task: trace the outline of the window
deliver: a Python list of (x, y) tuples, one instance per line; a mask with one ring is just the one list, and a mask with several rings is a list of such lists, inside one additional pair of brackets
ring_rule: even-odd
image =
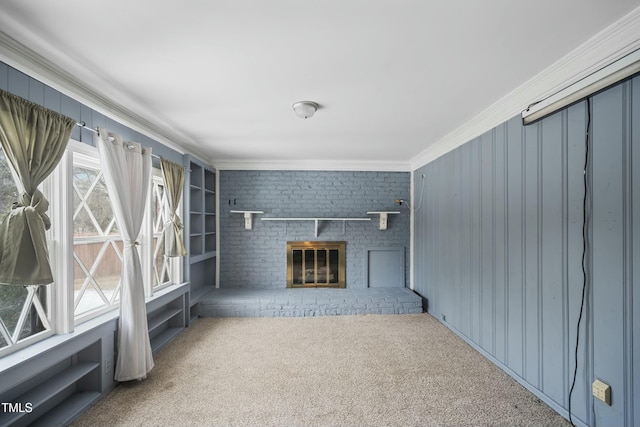
[[(123, 244), (116, 222), (96, 148), (71, 140), (60, 164), (43, 185), (43, 191), (50, 202), (49, 215), (52, 219), (52, 227), (48, 234), (51, 262), (56, 283), (45, 286), (18, 286), (0, 285), (0, 357), (57, 332), (64, 333), (73, 331), (75, 325), (119, 307)], [(155, 291), (181, 281), (182, 258), (168, 258), (164, 256), (163, 226), (169, 219), (170, 213), (160, 169), (153, 169), (153, 185), (150, 189), (148, 210), (139, 241), (146, 295), (151, 297)], [(9, 210), (19, 194), (4, 155), (0, 148), (0, 220)]]
[(153, 240), (153, 268), (152, 291), (158, 290), (171, 284), (175, 273), (176, 265), (172, 260), (164, 255), (163, 227), (169, 220), (170, 210), (165, 191), (163, 178), (159, 170), (154, 170), (153, 182), (152, 199), (153, 212), (152, 215)]
[[(73, 198), (73, 292), (74, 320), (76, 324), (118, 307), (120, 298), (120, 278), (122, 266), (123, 244), (117, 225), (96, 149), (87, 145), (71, 141), (68, 150), (72, 154), (70, 178)], [(164, 182), (160, 169), (153, 169), (148, 208), (139, 239), (141, 244), (139, 248), (142, 264), (147, 296), (152, 296), (155, 291), (177, 282), (181, 279), (180, 259), (174, 260), (164, 256), (163, 225), (169, 220), (169, 209), (164, 188)]]
[(119, 300), (120, 280), (123, 245), (117, 226), (103, 174), (96, 160), (74, 153), (72, 175), (73, 203), (73, 228), (74, 232), (73, 251), (74, 264), (73, 277), (74, 314), (77, 319), (116, 307)]
[[(52, 333), (48, 317), (47, 303), (50, 285), (44, 286), (30, 286), (0, 285), (0, 355), (4, 354), (27, 345)], [(17, 200), (18, 192), (5, 156), (3, 150), (0, 148), (0, 222), (11, 208), (12, 204)]]

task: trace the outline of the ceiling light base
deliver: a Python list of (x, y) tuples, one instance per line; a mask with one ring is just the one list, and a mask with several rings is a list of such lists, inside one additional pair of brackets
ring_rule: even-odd
[(320, 106), (316, 103), (311, 101), (300, 101), (293, 104), (292, 107), (297, 116), (301, 118), (306, 119), (312, 117)]

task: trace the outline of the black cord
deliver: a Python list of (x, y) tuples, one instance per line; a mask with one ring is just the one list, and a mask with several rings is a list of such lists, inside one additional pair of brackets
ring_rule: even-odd
[(587, 121), (585, 135), (585, 154), (583, 174), (583, 184), (584, 188), (583, 205), (583, 216), (582, 233), (583, 241), (582, 262), (583, 284), (581, 302), (576, 332), (576, 343), (574, 357), (574, 369), (572, 383), (569, 393), (568, 410), (570, 423), (575, 427), (572, 419), (571, 402), (572, 395), (576, 383), (578, 362), (578, 355), (580, 331), (580, 327), (583, 315), (588, 280), (586, 264), (588, 251), (588, 225), (587, 214), (589, 198), (589, 192), (588, 171), (589, 165), (590, 143), (591, 109), (590, 98), (586, 98), (587, 116)]

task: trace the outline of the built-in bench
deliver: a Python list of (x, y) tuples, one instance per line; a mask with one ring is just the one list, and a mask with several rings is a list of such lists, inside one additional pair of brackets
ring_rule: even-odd
[(304, 317), (334, 315), (395, 314), (421, 313), (423, 309), (421, 297), (409, 288), (396, 288), (333, 289), (323, 288), (297, 289), (272, 289), (229, 288), (213, 289), (202, 296), (198, 313), (202, 317)]

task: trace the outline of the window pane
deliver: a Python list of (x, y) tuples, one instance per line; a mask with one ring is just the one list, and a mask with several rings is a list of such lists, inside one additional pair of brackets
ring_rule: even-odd
[[(32, 286), (0, 285), (0, 349), (10, 347), (25, 338), (49, 329), (48, 322), (46, 318), (45, 299), (48, 286)], [(0, 222), (11, 209), (13, 203), (17, 200), (18, 192), (4, 153), (0, 148)], [(21, 320), (21, 315), (24, 311), (25, 315)]]
[(27, 289), (21, 286), (0, 285), (0, 316), (5, 326), (10, 334), (13, 334), (16, 327), (24, 304), (27, 296)]
[(76, 165), (73, 169), (74, 207), (74, 230), (77, 235), (90, 236), (105, 235), (109, 234), (114, 235), (118, 235), (111, 203), (109, 197), (104, 179), (104, 177), (101, 172), (87, 167), (81, 167)]
[(114, 218), (112, 207), (106, 188), (106, 185), (104, 181), (104, 177), (100, 174), (99, 180), (95, 185), (87, 199), (86, 204), (99, 226), (100, 231), (104, 234), (110, 234), (110, 226)]
[(122, 241), (116, 226), (113, 211), (106, 187), (103, 174), (96, 168), (75, 164), (73, 168), (73, 180), (75, 213), (74, 220), (74, 296), (76, 316), (98, 309), (115, 306), (119, 297), (119, 288), (122, 265)]
[[(47, 286), (33, 286), (30, 294), (27, 287), (8, 285), (0, 285), (0, 318), (3, 322), (0, 326), (4, 328), (0, 333), (0, 337), (2, 337), (0, 348), (16, 343), (21, 340), (38, 333), (49, 329), (45, 313), (46, 302)], [(26, 310), (26, 316), (21, 324), (20, 319), (23, 310)], [(36, 309), (36, 305), (41, 308), (41, 313)]]
[(171, 283), (171, 266), (170, 259), (164, 256), (164, 246), (163, 233), (164, 225), (169, 219), (169, 213), (168, 204), (162, 178), (156, 176), (153, 183), (152, 217), (154, 238), (153, 239), (153, 251), (154, 257), (153, 270), (153, 280), (152, 287), (157, 288)]
[(16, 201), (18, 196), (16, 187), (2, 149), (0, 149), (0, 213), (3, 219), (5, 214), (9, 212), (14, 201)]

